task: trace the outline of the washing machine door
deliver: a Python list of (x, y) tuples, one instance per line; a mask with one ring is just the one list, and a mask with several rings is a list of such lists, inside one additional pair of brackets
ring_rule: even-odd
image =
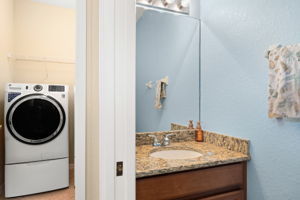
[(52, 97), (40, 94), (31, 94), (33, 95), (28, 95), (16, 100), (8, 110), (6, 119), (8, 129), (11, 135), (21, 142), (34, 145), (41, 144), (51, 141), (59, 135), (63, 129), (65, 124), (66, 118), (64, 110), (60, 103)]

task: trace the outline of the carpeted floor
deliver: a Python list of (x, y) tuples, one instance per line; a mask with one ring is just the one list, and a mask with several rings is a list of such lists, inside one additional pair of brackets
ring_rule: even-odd
[(24, 197), (8, 198), (3, 198), (5, 197), (0, 198), (0, 200), (74, 200), (75, 198), (74, 178), (74, 170), (70, 170), (70, 186), (69, 188), (55, 191), (38, 194), (25, 196)]

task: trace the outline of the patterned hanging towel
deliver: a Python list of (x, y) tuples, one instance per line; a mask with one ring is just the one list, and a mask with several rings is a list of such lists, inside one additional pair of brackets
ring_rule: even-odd
[(270, 118), (300, 118), (300, 44), (295, 45), (283, 46), (280, 45), (273, 46), (268, 49), (266, 53), (266, 57), (269, 61), (269, 98), (268, 96), (269, 109), (268, 113)]
[(169, 79), (167, 75), (166, 77), (162, 79), (157, 81), (156, 93), (155, 100), (155, 108), (159, 110), (162, 108), (162, 100), (166, 98), (167, 98), (166, 91), (166, 86), (168, 85)]

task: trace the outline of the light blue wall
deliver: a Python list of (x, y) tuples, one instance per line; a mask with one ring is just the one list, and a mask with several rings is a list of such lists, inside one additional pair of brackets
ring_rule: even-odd
[[(137, 86), (136, 90), (137, 96), (136, 111), (137, 132), (166, 130), (170, 130), (170, 123), (175, 122), (175, 123), (186, 124), (189, 119), (195, 120), (199, 119), (199, 57), (200, 57), (199, 30), (200, 25), (198, 20), (192, 18), (187, 16), (180, 16), (172, 14), (160, 13), (161, 12), (147, 10), (137, 23)], [(164, 102), (162, 110), (158, 110), (154, 109), (155, 89), (147, 89), (145, 85), (150, 80), (154, 82), (166, 76), (169, 76), (169, 86), (167, 86), (167, 97)]]
[(300, 42), (300, 0), (201, 0), (202, 35), (201, 44), (201, 98), (201, 119), (203, 123), (204, 129), (224, 133), (235, 136), (251, 139), (251, 153), (252, 159), (248, 166), (249, 200), (300, 200), (300, 122), (281, 120), (269, 119), (267, 115), (268, 108), (267, 103), (268, 71), (267, 61), (264, 57), (264, 51), (271, 44), (292, 44)]

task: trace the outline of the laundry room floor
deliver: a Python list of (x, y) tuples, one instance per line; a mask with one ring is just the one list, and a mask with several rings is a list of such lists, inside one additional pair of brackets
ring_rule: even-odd
[(74, 178), (74, 177), (74, 169), (70, 170), (70, 186), (69, 188), (55, 191), (49, 192), (33, 195), (23, 196), (25, 197), (7, 198), (1, 197), (0, 200), (74, 200), (75, 198)]

